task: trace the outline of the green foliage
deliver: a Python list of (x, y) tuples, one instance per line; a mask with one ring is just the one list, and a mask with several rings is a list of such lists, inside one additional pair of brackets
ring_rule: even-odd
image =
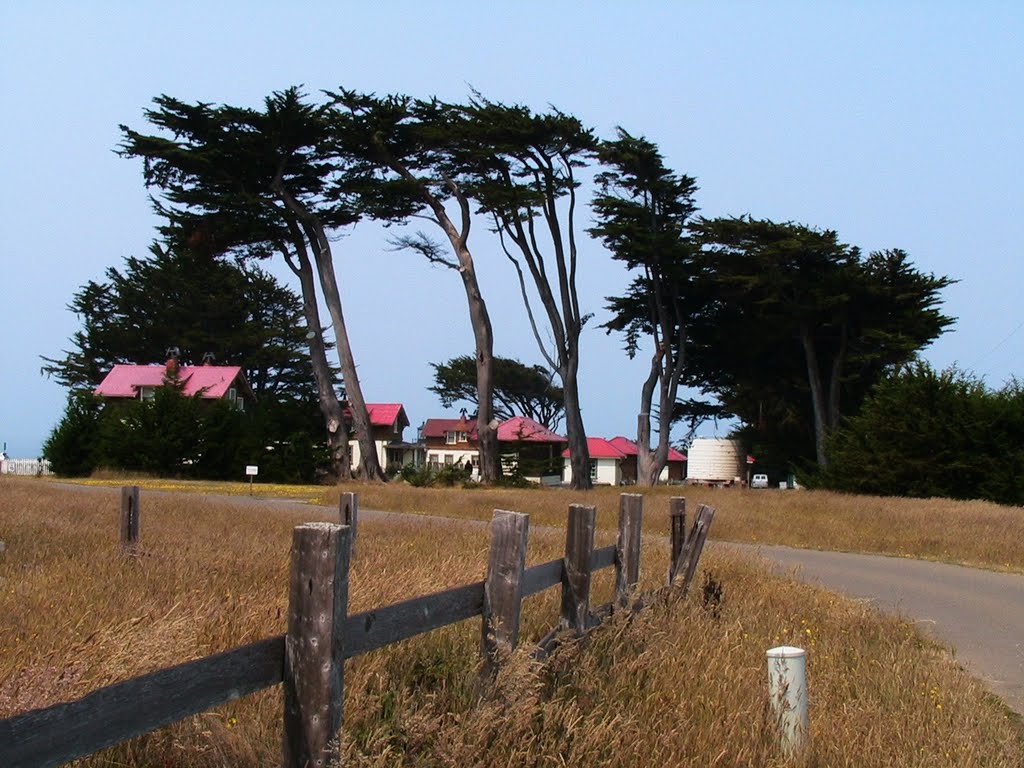
[(71, 389), (85, 389), (97, 386), (115, 363), (162, 363), (169, 347), (177, 348), (180, 363), (198, 365), (209, 352), (218, 364), (241, 365), (258, 401), (268, 397), (315, 398), (299, 297), (259, 267), (238, 264), (186, 249), (168, 249), (154, 242), (149, 258), (127, 258), (123, 269), (108, 268), (103, 282), (88, 281), (74, 296), (69, 307), (82, 321), (82, 328), (71, 337), (72, 349), (59, 359), (46, 358), (43, 370)]
[(182, 364), (199, 364), (209, 351), (219, 364), (241, 365), (258, 401), (245, 415), (220, 402), (190, 403), (161, 391), (153, 402), (115, 404), (111, 413), (86, 397), (72, 397), (62, 423), (51, 437), (51, 453), (58, 458), (57, 473), (83, 476), (99, 466), (218, 479), (237, 477), (245, 463), (259, 463), (262, 479), (273, 481), (312, 481), (324, 460), (319, 446), (324, 428), (319, 419), (300, 301), (294, 293), (254, 265), (240, 265), (187, 249), (173, 250), (154, 244), (147, 259), (128, 258), (123, 269), (110, 268), (103, 283), (90, 281), (76, 293), (70, 306), (84, 323), (71, 339), (73, 348), (61, 359), (48, 359), (44, 369), (75, 392), (90, 392), (115, 363), (162, 361), (168, 347), (177, 347)]
[(398, 473), (402, 480), (415, 487), (448, 487), (461, 486), (467, 488), (474, 487), (478, 485), (470, 481), (470, 473), (461, 465), (446, 465), (434, 470), (428, 463), (420, 466), (406, 465), (402, 466)]
[[(506, 420), (518, 415), (526, 416), (555, 431), (558, 427), (564, 410), (564, 395), (562, 389), (552, 383), (552, 376), (540, 365), (528, 366), (514, 359), (495, 356), (493, 360), (493, 413), (497, 419)], [(432, 363), (436, 383), (428, 389), (438, 395), (443, 405), (448, 408), (462, 401), (477, 406), (477, 368), (475, 359), (467, 354), (441, 363)]]
[(90, 392), (71, 392), (69, 396), (65, 412), (60, 421), (44, 442), (42, 451), (44, 457), (50, 461), (52, 469), (56, 474), (71, 477), (88, 475), (97, 467), (95, 450), (99, 435), (102, 401)]
[(847, 419), (828, 442), (829, 467), (815, 481), (824, 487), (860, 493), (922, 497), (979, 498), (1006, 504), (1024, 505), (1024, 390), (1017, 381), (998, 391), (990, 391), (980, 380), (955, 368), (940, 372), (919, 361), (885, 378), (872, 390), (858, 414)]
[(684, 382), (716, 397), (727, 412), (738, 416), (747, 426), (749, 442), (760, 445), (776, 466), (799, 466), (809, 462), (823, 463), (824, 436), (837, 427), (842, 417), (856, 413), (870, 387), (895, 366), (904, 364), (954, 322), (940, 312), (940, 291), (954, 281), (915, 270), (904, 251), (890, 250), (863, 256), (859, 249), (842, 243), (834, 231), (821, 231), (802, 225), (741, 217), (698, 221), (694, 228), (702, 249), (695, 261), (692, 298), (699, 308), (690, 321), (687, 340), (688, 366)]
[(313, 482), (327, 460), (324, 449), (311, 436), (316, 420), (307, 407), (292, 408), (292, 413), (305, 415), (305, 430), (297, 418), (292, 424), (292, 433), (260, 411), (241, 412), (222, 400), (211, 401), (184, 395), (174, 384), (157, 388), (152, 399), (105, 403), (90, 393), (71, 392), (64, 416), (45, 443), (43, 453), (59, 476), (86, 476), (99, 467), (141, 472), (160, 476), (218, 480), (241, 479), (245, 464), (259, 464), (261, 480), (272, 482)]

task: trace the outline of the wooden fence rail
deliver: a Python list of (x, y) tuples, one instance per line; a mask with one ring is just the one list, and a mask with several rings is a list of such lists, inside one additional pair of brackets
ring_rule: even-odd
[[(618, 543), (594, 550), (595, 508), (571, 505), (565, 557), (525, 569), (529, 516), (500, 510), (493, 515), (487, 576), (484, 580), (356, 614), (347, 615), (348, 569), (354, 538), (357, 504), (354, 494), (343, 496), (338, 515), (350, 525), (315, 523), (296, 527), (293, 536), (288, 633), (99, 689), (78, 700), (27, 712), (0, 722), (0, 767), (56, 766), (283, 682), (285, 718), (284, 765), (327, 764), (338, 757), (336, 736), (341, 724), (345, 660), (469, 618), (482, 617), (481, 648), (487, 672), (494, 673), (505, 654), (516, 648), (522, 599), (559, 584), (563, 590), (558, 628), (542, 641), (538, 653), (549, 651), (562, 632), (577, 637), (614, 609), (633, 609), (639, 571), (643, 496), (623, 493), (620, 501)], [(686, 532), (684, 500), (671, 499), (672, 563), (668, 585), (687, 589), (692, 580), (715, 511), (701, 505), (691, 530)], [(614, 566), (616, 591), (613, 602), (592, 612), (590, 608), (591, 573)], [(133, 528), (137, 539), (139, 511), (138, 491), (124, 490), (120, 529)]]

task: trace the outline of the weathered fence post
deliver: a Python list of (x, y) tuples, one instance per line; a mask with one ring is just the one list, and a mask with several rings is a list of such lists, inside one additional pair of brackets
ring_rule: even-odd
[(358, 531), (357, 525), (358, 511), (358, 494), (350, 492), (345, 492), (340, 494), (339, 505), (339, 512), (340, 524), (350, 528), (349, 539), (351, 550), (354, 551), (356, 538)]
[(589, 615), (590, 592), (592, 572), (592, 557), (596, 519), (596, 510), (595, 506), (577, 505), (570, 505), (566, 537), (566, 549), (563, 569), (561, 610), (559, 625), (561, 629), (572, 629), (578, 637), (586, 631)]
[(640, 548), (643, 510), (643, 496), (639, 494), (620, 494), (619, 529), (615, 562), (616, 605), (620, 608), (628, 608), (636, 585), (639, 580)]
[(140, 494), (138, 486), (124, 486), (121, 490), (120, 529), (120, 543), (122, 548), (127, 549), (133, 548), (138, 544), (139, 536), (140, 509), (139, 504)]
[(350, 528), (328, 523), (308, 523), (294, 528), (292, 543), (288, 627), (285, 643), (285, 655), (283, 689), (284, 699), (284, 767), (289, 768), (327, 768), (338, 760), (343, 701), (343, 639), (341, 632), (347, 612)]
[(686, 517), (686, 499), (682, 497), (671, 497), (669, 513), (670, 518), (671, 546), (668, 580), (669, 585), (674, 583), (676, 575), (681, 569), (683, 554), (687, 540)]
[(522, 576), (524, 572), (528, 539), (529, 515), (503, 510), (495, 510), (491, 521), (489, 555), (484, 587), (484, 599), (482, 625), (482, 648), (487, 674), (494, 674), (502, 656), (512, 651), (517, 646), (522, 598)]
[(693, 579), (715, 512), (713, 508), (703, 504), (698, 506), (697, 514), (681, 559), (682, 563), (676, 574), (677, 578), (682, 574), (682, 582), (683, 594), (687, 592)]

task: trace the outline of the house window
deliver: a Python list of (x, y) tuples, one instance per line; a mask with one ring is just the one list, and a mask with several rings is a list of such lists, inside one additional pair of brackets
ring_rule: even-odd
[(464, 431), (458, 431), (457, 434), (457, 442), (464, 443), (468, 442), (468, 433)]
[(140, 400), (153, 400), (155, 397), (155, 387), (149, 386), (144, 386), (140, 388)]
[(444, 454), (444, 462), (446, 466), (451, 466), (454, 462), (454, 454)]
[(598, 462), (592, 459), (589, 463), (590, 465), (590, 478), (592, 481), (596, 481), (598, 477)]
[(445, 431), (445, 440), (448, 445), (455, 444), (457, 441), (457, 436), (456, 432), (452, 431)]

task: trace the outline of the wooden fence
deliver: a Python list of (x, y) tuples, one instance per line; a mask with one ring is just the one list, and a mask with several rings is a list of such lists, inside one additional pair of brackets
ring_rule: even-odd
[[(287, 633), (99, 689), (78, 700), (28, 712), (0, 722), (0, 765), (10, 768), (56, 766), (283, 682), (285, 766), (327, 765), (337, 757), (337, 734), (341, 726), (345, 660), (426, 632), (477, 616), (481, 617), (481, 647), (486, 672), (493, 673), (503, 657), (517, 645), (522, 599), (561, 584), (561, 608), (557, 627), (542, 642), (536, 653), (544, 655), (563, 637), (578, 637), (616, 610), (637, 610), (643, 496), (621, 495), (617, 544), (594, 550), (595, 506), (570, 505), (564, 558), (525, 568), (529, 515), (496, 509), (491, 524), (488, 564), (485, 580), (352, 615), (348, 614), (348, 569), (356, 533), (357, 497), (343, 493), (339, 513), (344, 524), (308, 523), (293, 530)], [(671, 554), (667, 588), (687, 590), (693, 579), (715, 510), (701, 504), (688, 532), (684, 498), (670, 500)], [(122, 494), (121, 544), (129, 549), (139, 542), (139, 489), (125, 488)], [(615, 567), (615, 598), (609, 605), (590, 609), (590, 588), (593, 571)]]

